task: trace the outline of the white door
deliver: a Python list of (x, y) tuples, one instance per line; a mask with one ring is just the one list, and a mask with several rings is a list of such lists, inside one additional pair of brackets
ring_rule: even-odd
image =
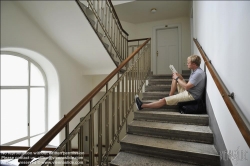
[(157, 74), (172, 74), (171, 70), (170, 70), (169, 66), (171, 63), (180, 74), (181, 72), (182, 71), (178, 71), (179, 67), (179, 57), (178, 34), (178, 28), (169, 28), (165, 29), (161, 29), (157, 30), (157, 36), (156, 45), (157, 53), (156, 60), (156, 64)]

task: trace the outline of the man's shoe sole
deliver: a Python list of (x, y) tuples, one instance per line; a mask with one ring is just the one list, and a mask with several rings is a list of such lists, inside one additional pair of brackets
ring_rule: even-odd
[(140, 110), (138, 107), (136, 99), (137, 99), (138, 95), (135, 95), (135, 99), (134, 97), (135, 101), (135, 104), (137, 108), (137, 110)]

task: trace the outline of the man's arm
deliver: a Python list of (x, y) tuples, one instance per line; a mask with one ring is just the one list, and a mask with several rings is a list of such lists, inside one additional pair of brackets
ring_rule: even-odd
[(187, 84), (186, 82), (183, 78), (179, 73), (173, 73), (173, 77), (172, 78), (176, 80), (177, 76), (178, 77), (178, 81), (179, 85), (183, 87), (185, 90), (189, 90), (191, 88), (195, 86), (189, 82)]

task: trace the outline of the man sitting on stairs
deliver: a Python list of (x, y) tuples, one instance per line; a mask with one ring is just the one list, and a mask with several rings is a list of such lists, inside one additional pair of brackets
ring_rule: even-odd
[[(200, 68), (201, 58), (197, 55), (192, 55), (187, 58), (187, 67), (192, 70), (188, 83), (187, 83), (179, 73), (173, 73), (172, 78), (171, 90), (170, 91), (169, 96), (159, 100), (160, 101), (153, 102), (148, 104), (142, 103), (137, 94), (135, 97), (135, 102), (138, 110), (140, 110), (144, 108), (159, 108), (164, 106), (165, 105), (176, 105), (179, 103), (177, 102), (189, 101), (194, 100), (200, 98), (204, 90), (205, 86), (205, 81), (206, 81), (205, 77), (205, 72)], [(177, 88), (178, 94), (174, 95), (174, 94)]]

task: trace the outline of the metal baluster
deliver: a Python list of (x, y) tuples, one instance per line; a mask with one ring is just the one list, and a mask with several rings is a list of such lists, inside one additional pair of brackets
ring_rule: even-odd
[[(126, 77), (125, 86), (125, 94), (126, 92), (125, 99), (125, 110), (126, 124), (126, 134), (128, 130), (127, 126), (127, 124), (128, 118), (127, 120), (128, 114), (128, 74), (126, 74), (125, 77)], [(128, 70), (128, 65), (126, 65), (126, 70)]]
[[(109, 139), (109, 95), (106, 96), (105, 105), (105, 138), (106, 138), (105, 140), (106, 154), (108, 158), (109, 151), (110, 142)], [(106, 85), (106, 94), (108, 90), (108, 82)], [(106, 161), (108, 165), (108, 159)]]
[[(135, 96), (134, 93), (134, 66), (135, 68), (134, 61), (135, 56), (132, 60), (133, 67), (132, 68), (132, 74), (131, 72), (132, 76), (132, 100), (134, 96)], [(131, 101), (132, 103), (134, 102), (132, 101)]]
[(118, 44), (119, 43), (118, 40), (118, 26), (116, 24), (116, 47), (118, 54), (118, 56), (120, 56)]
[(137, 69), (138, 65), (137, 67), (137, 61), (135, 61), (134, 70), (134, 85), (135, 91), (134, 91), (136, 95), (137, 93), (137, 78), (136, 80), (137, 76)]
[(103, 26), (104, 24), (104, 11), (103, 2), (105, 1), (101, 0), (101, 22)]
[(102, 162), (102, 103), (99, 104), (98, 117), (98, 162), (99, 166), (101, 166)]
[(139, 94), (139, 86), (140, 80), (139, 77), (140, 79), (139, 74), (139, 66), (140, 68), (139, 63), (139, 59), (137, 62), (137, 80), (136, 78), (137, 82), (137, 94)]
[(145, 57), (145, 55), (143, 55), (143, 56), (140, 60), (139, 65), (139, 80), (140, 86), (139, 87), (139, 91), (142, 91), (143, 80), (142, 77), (142, 65), (143, 67), (142, 61), (143, 57)]
[[(107, 12), (107, 29), (106, 27), (107, 31), (107, 32), (109, 35), (110, 37), (110, 28), (109, 30), (110, 22), (110, 9), (108, 7)], [(106, 4), (108, 4), (107, 1)]]
[(126, 36), (126, 52), (127, 50), (126, 55), (126, 59), (128, 57), (129, 53), (128, 40), (128, 36)]
[(124, 37), (124, 59), (126, 59), (126, 44), (127, 42), (126, 37)]
[(128, 96), (129, 94), (128, 98), (129, 96), (128, 105), (129, 103), (129, 107), (130, 109), (131, 101), (131, 95), (132, 89), (131, 84), (132, 78), (131, 80), (132, 76), (131, 78), (131, 71), (132, 71), (131, 69), (128, 73), (129, 87), (129, 91)]
[(117, 40), (118, 44), (117, 42), (118, 48), (118, 50), (120, 58), (121, 58), (120, 45), (120, 39), (119, 26), (117, 24), (117, 30), (118, 42)]
[[(117, 90), (117, 131), (121, 130), (120, 129), (120, 93), (119, 95), (120, 91), (120, 81), (118, 81)], [(118, 73), (118, 77), (119, 79), (119, 75)], [(117, 135), (119, 136), (119, 134)], [(119, 141), (119, 137), (118, 138)]]
[[(112, 38), (113, 34), (112, 36), (113, 32), (113, 24), (114, 20), (112, 16), (111, 19), (111, 34), (110, 32), (111, 37), (111, 41), (113, 44), (112, 40), (113, 42)], [(111, 46), (111, 48), (112, 48), (112, 47)]]
[(117, 28), (118, 28), (116, 24), (116, 20), (114, 18), (114, 40), (116, 51), (117, 52), (118, 51), (117, 40), (117, 36), (118, 32), (117, 34)]
[(122, 110), (121, 108), (122, 114), (122, 122), (123, 122), (125, 117), (124, 116), (124, 103), (125, 105), (124, 100), (125, 100), (124, 93), (124, 77), (122, 80)]
[(122, 38), (122, 50), (123, 58), (122, 56), (123, 60), (125, 60), (125, 56), (124, 52), (125, 48), (124, 50), (124, 45), (125, 41), (124, 43), (124, 38), (123, 34), (121, 34)]
[(143, 80), (144, 76), (143, 78), (144, 74), (144, 66), (146, 65), (144, 60), (146, 57), (146, 55), (144, 55), (144, 56), (140, 63), (140, 69), (141, 77), (140, 75), (141, 82), (144, 82), (144, 78)]
[[(90, 114), (89, 125), (89, 163), (90, 165), (94, 165), (94, 114), (92, 114), (94, 113)], [(90, 109), (91, 107), (90, 112), (92, 109), (92, 100), (91, 98), (90, 105)]]
[(122, 44), (122, 37), (121, 33), (119, 34), (120, 38), (120, 49), (121, 59), (123, 59), (123, 55)]
[(69, 132), (69, 123), (67, 123), (65, 127), (65, 139), (67, 140), (65, 152), (68, 152), (66, 153), (65, 153), (66, 155), (64, 161), (65, 161), (64, 165), (67, 166), (69, 166), (68, 161), (69, 161), (68, 158), (69, 158), (68, 154), (69, 151), (70, 153), (70, 147)]
[(107, 8), (108, 10), (107, 1), (105, 0), (105, 4), (104, 13), (104, 18), (105, 16), (104, 21), (104, 27), (106, 31), (107, 29), (107, 10), (108, 12)]
[(112, 97), (112, 139), (114, 139), (115, 133), (115, 88), (113, 88)]
[[(84, 130), (82, 125), (80, 128), (80, 130), (78, 134), (78, 149), (80, 160), (79, 158), (80, 163), (81, 163), (83, 164), (79, 164), (83, 166), (84, 164), (83, 165), (84, 161), (84, 157), (83, 150), (84, 152), (83, 147), (84, 147), (83, 143), (84, 135)], [(80, 118), (80, 123), (83, 119), (84, 118)]]
[(124, 40), (124, 36), (122, 34), (122, 53), (123, 57), (122, 55), (123, 61), (125, 58), (124, 49), (125, 51), (124, 46), (124, 42), (125, 44)]
[(98, 23), (99, 13), (99, 0), (96, 1), (97, 5), (96, 3), (97, 6), (97, 9), (95, 9), (96, 11), (97, 16), (96, 17), (96, 32), (98, 32), (98, 25), (99, 21)]
[(122, 34), (122, 57), (123, 61), (125, 58), (124, 54), (125, 56), (124, 52), (125, 48), (124, 50), (124, 38)]

